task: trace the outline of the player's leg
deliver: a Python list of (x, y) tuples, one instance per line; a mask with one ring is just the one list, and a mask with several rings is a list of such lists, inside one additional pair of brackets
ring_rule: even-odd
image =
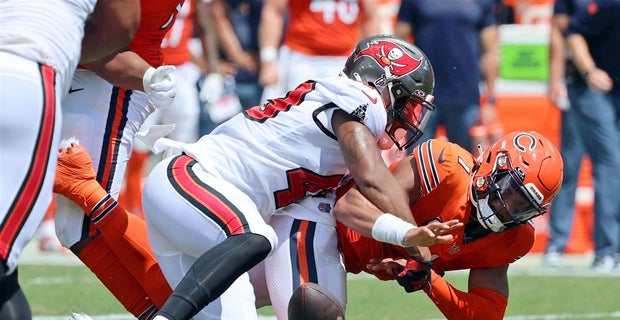
[[(76, 137), (92, 157), (98, 181), (113, 197), (117, 197), (122, 181), (126, 164), (135, 132), (150, 110), (144, 93), (114, 87), (90, 71), (76, 71), (72, 84), (73, 92), (68, 95), (64, 101), (63, 118), (67, 125), (63, 126), (63, 137)], [(56, 218), (56, 230), (59, 239), (64, 246), (71, 249), (93, 271), (100, 270), (96, 264), (102, 263), (91, 255), (80, 255), (81, 250), (89, 246), (92, 239), (98, 237), (100, 231), (93, 227), (89, 219), (79, 207), (65, 198), (59, 197)], [(135, 227), (126, 217), (127, 226), (122, 233), (106, 234), (106, 238), (117, 239), (115, 243), (98, 244), (114, 252), (144, 252), (140, 247), (134, 248), (135, 244), (126, 240), (130, 238), (127, 233), (135, 228), (139, 230), (142, 226)], [(155, 261), (154, 256), (142, 255), (140, 259), (124, 259), (115, 255), (113, 259), (118, 259), (120, 263), (113, 265), (122, 269), (126, 277), (131, 276), (139, 283), (148, 276), (145, 271), (149, 269), (137, 262), (148, 260)], [(112, 277), (103, 277), (98, 275), (106, 287), (116, 296), (122, 299), (131, 299), (134, 295), (125, 293), (124, 278)], [(142, 298), (143, 301), (156, 301), (161, 291), (157, 290)], [(137, 317), (145, 312), (145, 310), (128, 310)], [(130, 301), (123, 301), (123, 305), (139, 305)], [(165, 282), (162, 275), (161, 280)]]
[[(248, 318), (251, 314), (255, 314), (253, 295), (251, 301), (231, 299), (234, 303), (220, 297), (236, 280), (270, 253), (272, 244), (276, 242), (273, 230), (265, 223), (248, 196), (240, 192), (227, 182), (206, 172), (190, 157), (183, 155), (164, 160), (153, 168), (146, 181), (143, 192), (143, 204), (148, 224), (151, 247), (158, 258), (181, 253), (197, 258), (191, 266), (170, 266), (162, 259), (160, 264), (168, 280), (178, 279), (179, 275), (171, 272), (182, 270), (184, 274), (175, 287), (174, 292), (158, 313), (165, 319), (184, 319), (192, 317), (206, 305), (206, 312), (222, 312), (234, 320), (233, 314), (238, 314), (237, 319)], [(253, 292), (246, 277), (242, 284), (246, 292)]]
[[(301, 283), (312, 282), (322, 285), (337, 297), (344, 309), (346, 305), (346, 275), (337, 246), (337, 236), (334, 224), (326, 223), (320, 216), (331, 216), (330, 211), (333, 206), (333, 199), (317, 198), (306, 198), (298, 204), (291, 205), (283, 210), (281, 214), (272, 216), (269, 223), (277, 233), (279, 242), (275, 254), (265, 259), (265, 270), (270, 299), (274, 310), (278, 319), (287, 319), (288, 303), (293, 292)], [(314, 217), (321, 222), (314, 222), (306, 219)]]
[(4, 295), (0, 318), (30, 318), (30, 308), (17, 282), (16, 271), (21, 251), (32, 238), (44, 215), (51, 200), (54, 171), (57, 156), (55, 150), (60, 134), (60, 112), (61, 82), (51, 67), (38, 64), (15, 55), (0, 52), (0, 80), (2, 87), (0, 98), (0, 132), (5, 133), (0, 140), (0, 151), (2, 162), (0, 169), (0, 184), (3, 188), (0, 197), (0, 262), (2, 266), (0, 272), (0, 288)]

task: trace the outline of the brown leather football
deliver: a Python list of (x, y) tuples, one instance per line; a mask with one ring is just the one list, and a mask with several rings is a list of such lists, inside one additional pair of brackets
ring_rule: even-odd
[(289, 301), (288, 312), (288, 316), (289, 320), (345, 320), (345, 313), (343, 308), (336, 297), (324, 287), (314, 283), (309, 282), (301, 285), (294, 291)]

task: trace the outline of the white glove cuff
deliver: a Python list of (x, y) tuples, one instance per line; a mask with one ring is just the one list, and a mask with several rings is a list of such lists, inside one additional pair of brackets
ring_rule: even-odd
[(150, 86), (152, 82), (152, 78), (156, 71), (156, 68), (151, 67), (147, 69), (143, 76), (143, 82), (144, 92), (149, 93), (151, 90)]
[(376, 220), (372, 228), (372, 236), (375, 240), (396, 245), (403, 246), (404, 248), (404, 237), (408, 231), (417, 227), (412, 224), (401, 219), (389, 213), (384, 213)]

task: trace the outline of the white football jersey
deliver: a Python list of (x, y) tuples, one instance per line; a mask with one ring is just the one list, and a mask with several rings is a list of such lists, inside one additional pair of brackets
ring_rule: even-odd
[(331, 125), (331, 118), (335, 109), (340, 109), (359, 118), (369, 129), (376, 139), (385, 131), (387, 115), (379, 93), (365, 84), (340, 76), (304, 82), (283, 98), (269, 100), (266, 104), (249, 109), (217, 127), (211, 134), (204, 136), (196, 143), (180, 145), (180, 149), (195, 159), (208, 171), (232, 183), (251, 198), (264, 217), (272, 215), (275, 210), (297, 201), (303, 197), (336, 187), (346, 170), (345, 163)]
[[(81, 48), (81, 42), (84, 35), (84, 23), (88, 16), (94, 9), (97, 0), (2, 0), (0, 4), (0, 51), (9, 52), (28, 59), (53, 67), (65, 86), (69, 86), (75, 68), (79, 60)], [(64, 88), (63, 92), (67, 92), (68, 88)]]

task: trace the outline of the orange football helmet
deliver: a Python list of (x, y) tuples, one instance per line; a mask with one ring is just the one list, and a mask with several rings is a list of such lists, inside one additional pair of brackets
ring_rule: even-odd
[(562, 183), (563, 173), (563, 161), (560, 153), (547, 138), (534, 131), (516, 131), (502, 137), (484, 153), (477, 164), (472, 180), (472, 203), (477, 209), (477, 218), (483, 227), (494, 232), (501, 232), (520, 225), (533, 218), (546, 212)]

